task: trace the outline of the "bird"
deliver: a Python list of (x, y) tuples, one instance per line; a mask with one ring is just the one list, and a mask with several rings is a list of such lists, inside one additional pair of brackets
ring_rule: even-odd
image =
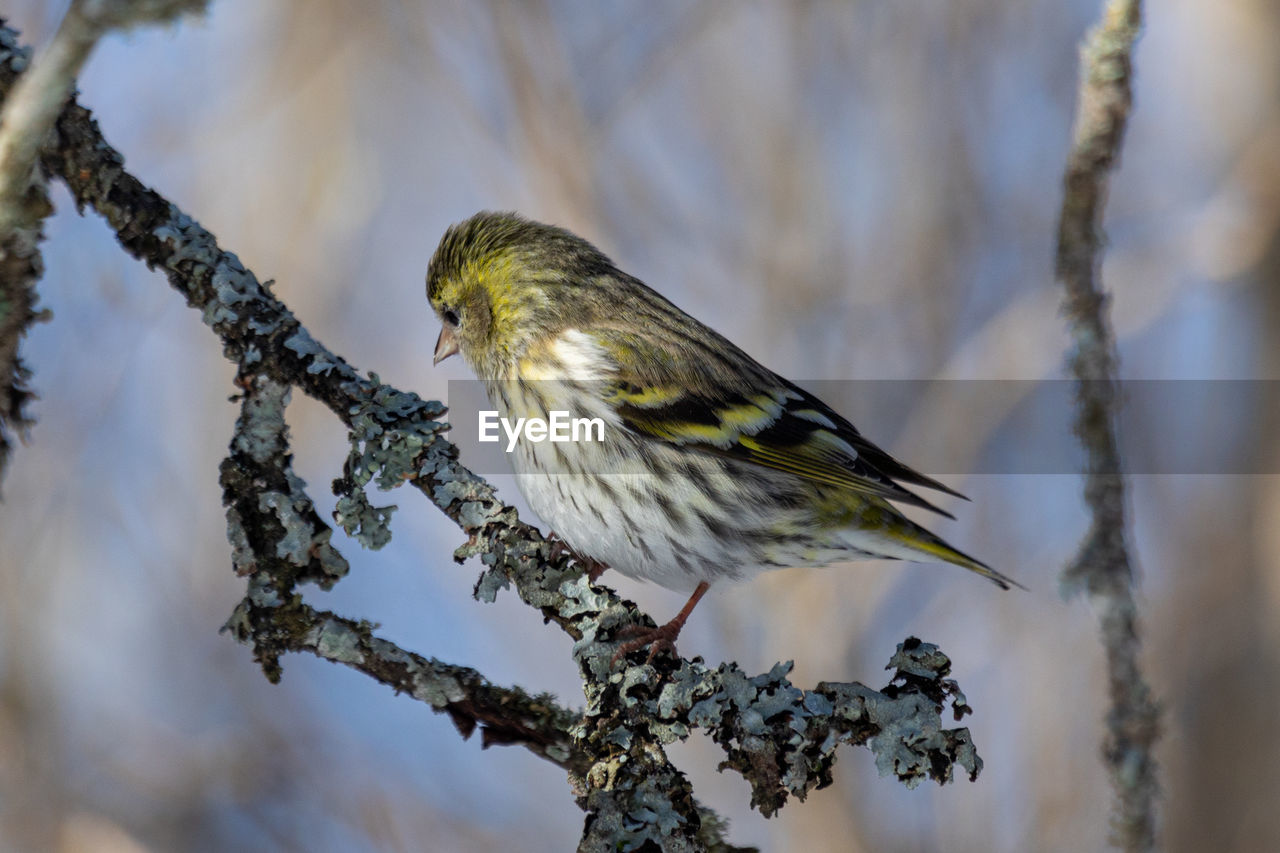
[(428, 265), (425, 291), (441, 327), (434, 353), (435, 365), (458, 353), (485, 387), (490, 402), (503, 419), (545, 418), (560, 410), (602, 425), (575, 441), (537, 441), (527, 432), (510, 454), (519, 490), (562, 547), (586, 566), (593, 583), (605, 568), (692, 594), (674, 618), (657, 628), (633, 628), (614, 654), (613, 663), (647, 647), (649, 663), (662, 650), (671, 652), (686, 620), (713, 582), (741, 580), (773, 568), (815, 567), (857, 559), (898, 559), (956, 564), (1008, 589), (1021, 584), (956, 548), (901, 513), (898, 504), (953, 517), (912, 489), (927, 489), (963, 499), (957, 491), (903, 464), (861, 434), (853, 424), (817, 397), (760, 364), (743, 350), (616, 265), (594, 245), (569, 231), (512, 213), (483, 211), (447, 228)]

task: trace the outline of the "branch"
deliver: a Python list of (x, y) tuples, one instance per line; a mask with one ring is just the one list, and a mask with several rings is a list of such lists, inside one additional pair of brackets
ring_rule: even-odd
[[(29, 385), (31, 373), (19, 355), (20, 342), (32, 324), (48, 317), (48, 312), (37, 310), (36, 284), (43, 273), (43, 263), (39, 248), (43, 220), (52, 210), (43, 181), (26, 180), (21, 198), (14, 199), (12, 191), (5, 192), (8, 198), (0, 198), (0, 220), (8, 224), (0, 226), (0, 482), (5, 474), (14, 435), (23, 439), (33, 423), (25, 409), (35, 396)], [(15, 32), (5, 27), (0, 19), (0, 83), (7, 91), (28, 64), (31, 50), (19, 46)], [(12, 139), (17, 133), (8, 98), (0, 117), (0, 140)], [(22, 174), (31, 175), (35, 151)]]
[(1125, 495), (1115, 424), (1117, 405), (1115, 340), (1106, 315), (1107, 297), (1100, 284), (1101, 222), (1109, 175), (1117, 160), (1131, 106), (1132, 48), (1141, 24), (1140, 0), (1108, 0), (1102, 23), (1091, 32), (1082, 50), (1082, 79), (1072, 147), (1067, 163), (1055, 272), (1065, 287), (1064, 309), (1075, 344), (1068, 363), (1078, 382), (1075, 430), (1087, 454), (1087, 468), (1084, 495), (1092, 515), (1092, 525), (1074, 561), (1064, 570), (1063, 580), (1068, 589), (1086, 589), (1098, 604), (1101, 633), (1106, 652), (1111, 706), (1103, 752), (1117, 800), (1114, 819), (1117, 843), (1128, 852), (1155, 848), (1155, 799), (1158, 789), (1153, 748), (1158, 735), (1158, 710), (1138, 663), (1140, 644), (1133, 588), (1135, 579), (1126, 539)]
[(172, 21), (184, 12), (202, 12), (208, 0), (72, 0), (49, 45), (9, 94), (0, 128), (0, 232), (7, 230), (17, 221), (13, 215), (32, 180), (38, 151), (74, 89), (76, 79), (98, 41), (111, 30), (128, 28), (143, 23)]
[(530, 697), (518, 688), (497, 688), (470, 668), (449, 665), (406, 652), (373, 635), (371, 625), (307, 607), (294, 592), (294, 584), (307, 579), (327, 588), (347, 573), (348, 563), (329, 543), (332, 531), (315, 512), (302, 480), (292, 471), (285, 418), (290, 388), (262, 375), (248, 375), (237, 380), (244, 393), (230, 454), (220, 468), (236, 573), (249, 578), (249, 590), (225, 627), (239, 640), (251, 646), (271, 681), (279, 681), (281, 653), (305, 651), (354, 669), (449, 714), (465, 739), (482, 726), (482, 746), (518, 743), (572, 772), (585, 773), (581, 753), (576, 753), (568, 730), (578, 715), (557, 705), (548, 697)]
[(112, 29), (155, 20), (170, 20), (184, 11), (203, 8), (207, 0), (73, 0), (50, 44), (27, 72), (31, 52), (18, 46), (16, 33), (0, 24), (0, 74), (6, 94), (0, 120), (0, 480), (4, 475), (13, 433), (23, 437), (33, 423), (24, 408), (35, 397), (28, 384), (32, 374), (19, 357), (19, 343), (33, 323), (50, 318), (48, 311), (37, 311), (35, 286), (44, 271), (39, 249), (42, 222), (53, 210), (42, 176), (35, 170), (38, 152), (74, 89), (75, 79), (99, 39)]
[[(486, 567), (474, 595), (486, 601), (508, 586), (575, 640), (574, 650), (588, 705), (568, 729), (572, 747), (564, 765), (587, 817), (581, 847), (634, 849), (650, 842), (670, 851), (723, 848), (718, 821), (698, 807), (686, 777), (668, 761), (663, 747), (700, 726), (726, 750), (726, 763), (751, 781), (755, 807), (770, 815), (791, 797), (830, 783), (837, 743), (867, 744), (877, 755), (877, 767), (912, 786), (924, 778), (949, 781), (957, 764), (971, 780), (982, 768), (966, 728), (943, 729), (942, 709), (949, 700), (956, 720), (969, 710), (955, 683), (946, 678), (950, 662), (935, 647), (909, 639), (890, 663), (897, 673), (882, 692), (854, 684), (822, 684), (807, 692), (787, 681), (788, 664), (751, 678), (729, 663), (711, 671), (701, 663), (660, 655), (652, 665), (611, 666), (617, 632), (633, 623), (654, 623), (610, 590), (591, 586), (581, 571), (497, 498), (491, 485), (458, 463), (456, 448), (443, 438), (442, 406), (362, 376), (308, 333), (281, 302), (201, 226), (124, 170), (122, 158), (104, 141), (88, 111), (70, 101), (56, 124), (56, 135), (42, 152), (43, 167), (65, 180), (80, 207), (90, 207), (106, 218), (128, 253), (161, 270), (218, 337), (228, 358), (237, 364), (245, 402), (222, 477), (235, 567), (249, 578), (249, 593), (227, 627), (252, 643), (269, 676), (278, 676), (280, 652), (303, 650), (351, 665), (456, 716), (462, 710), (480, 724), (559, 762), (564, 709), (536, 707), (544, 701), (490, 685), (474, 673), (416, 657), (372, 636), (367, 625), (302, 606), (294, 585), (304, 581), (330, 585), (346, 570), (300, 481), (290, 470), (282, 412), (292, 385), (326, 405), (350, 430), (351, 452), (335, 490), (340, 496), (336, 518), (346, 531), (373, 548), (387, 539), (389, 507), (373, 507), (364, 492), (370, 481), (385, 489), (410, 483), (457, 523), (467, 538), (454, 559), (478, 557)], [(514, 714), (496, 714), (495, 707), (513, 701)]]

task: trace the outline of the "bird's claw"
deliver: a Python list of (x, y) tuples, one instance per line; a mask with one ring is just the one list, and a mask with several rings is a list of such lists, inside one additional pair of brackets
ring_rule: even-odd
[(570, 557), (585, 569), (590, 584), (594, 585), (609, 567), (601, 562), (592, 558), (584, 557), (578, 554), (553, 531), (546, 536), (549, 544), (549, 556), (551, 560), (558, 560), (566, 556)]
[(553, 561), (557, 561), (566, 556), (574, 556), (572, 550), (553, 530), (546, 537), (548, 544), (548, 556)]
[(618, 631), (617, 638), (632, 637), (617, 648), (611, 659), (611, 665), (615, 665), (629, 654), (647, 646), (649, 650), (645, 663), (650, 664), (661, 651), (666, 651), (673, 657), (679, 658), (674, 644), (683, 626), (673, 621), (654, 628), (632, 624)]
[(601, 576), (609, 567), (601, 562), (590, 558), (578, 558), (580, 563), (587, 569), (586, 573), (590, 584), (595, 585)]

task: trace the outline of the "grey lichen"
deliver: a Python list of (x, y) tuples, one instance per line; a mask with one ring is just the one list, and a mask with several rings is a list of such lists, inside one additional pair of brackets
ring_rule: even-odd
[(236, 495), (228, 495), (228, 534), (233, 550), (232, 559), (238, 574), (246, 575), (259, 570), (263, 556), (260, 542), (265, 538), (273, 542), (270, 554), (301, 571), (299, 579), (313, 580), (327, 587), (347, 573), (349, 565), (330, 543), (332, 530), (319, 519), (302, 479), (293, 472), (288, 451), (288, 431), (284, 414), (290, 398), (290, 387), (262, 375), (248, 374), (240, 378), (245, 394), (223, 473), (224, 484), (234, 482)]
[(238, 511), (233, 506), (227, 509), (227, 536), (232, 548), (232, 563), (237, 575), (248, 575), (256, 569), (256, 561), (253, 547), (249, 541), (246, 529)]
[[(476, 600), (486, 603), (494, 603), (499, 591), (510, 588), (510, 581), (505, 574), (499, 571), (485, 571), (478, 579), (473, 590), (473, 596)], [(455, 551), (455, 558), (459, 552)]]
[(331, 359), (328, 352), (314, 340), (304, 328), (299, 328), (285, 340), (283, 345), (307, 360), (306, 370), (309, 374), (318, 375), (326, 375), (333, 371), (341, 369), (343, 363)]
[(364, 662), (364, 656), (360, 648), (359, 635), (333, 619), (327, 619), (309, 633), (307, 637), (308, 642), (314, 643), (316, 651), (320, 656), (337, 662), (352, 665), (358, 665)]
[(343, 528), (347, 535), (356, 539), (362, 546), (371, 550), (378, 550), (387, 544), (392, 538), (389, 523), (392, 513), (399, 508), (395, 505), (373, 506), (361, 488), (355, 488), (341, 495), (335, 505), (334, 518), (336, 523)]
[[(436, 419), (445, 411), (441, 404), (383, 385), (373, 373), (370, 378), (371, 386), (348, 411), (350, 427), (349, 439), (351, 446), (344, 468), (344, 476), (334, 481), (333, 490), (338, 497), (334, 520), (365, 547), (376, 550), (384, 546), (391, 538), (389, 522), (396, 505), (373, 506), (363, 489), (373, 481), (380, 490), (390, 490), (418, 476), (419, 461), (425, 449), (434, 442), (444, 425)], [(313, 338), (295, 335), (285, 346), (311, 357), (311, 364), (337, 365), (318, 350)]]
[[(935, 646), (910, 639), (900, 645), (894, 660), (908, 669), (898, 669), (889, 685), (879, 692), (857, 684), (825, 683), (808, 692), (789, 683), (790, 662), (777, 664), (770, 672), (752, 677), (728, 662), (713, 670), (698, 661), (682, 661), (678, 668), (661, 675), (648, 665), (635, 665), (612, 677), (585, 712), (582, 734), (590, 739), (593, 717), (611, 719), (606, 709), (618, 703), (629, 719), (646, 718), (648, 731), (662, 744), (685, 737), (692, 728), (701, 728), (726, 750), (728, 759), (721, 767), (739, 770), (753, 786), (753, 805), (770, 816), (793, 795), (803, 800), (811, 789), (829, 784), (837, 746), (842, 743), (865, 743), (875, 752), (880, 773), (894, 775), (911, 788), (926, 776), (942, 782), (952, 779), (951, 765), (958, 764), (974, 779), (982, 768), (966, 729), (943, 730), (940, 720), (944, 703), (958, 693), (947, 678), (951, 662)], [(614, 728), (602, 733), (604, 743), (618, 742)], [(956, 710), (967, 709), (962, 696)]]
[[(303, 512), (313, 509), (309, 500), (278, 492), (265, 492), (259, 495), (259, 506), (262, 511), (274, 513), (284, 530), (284, 534), (277, 542), (275, 548), (276, 555), (297, 565), (305, 565), (310, 556), (312, 547), (319, 537), (305, 522)], [(331, 531), (322, 531), (325, 535)]]

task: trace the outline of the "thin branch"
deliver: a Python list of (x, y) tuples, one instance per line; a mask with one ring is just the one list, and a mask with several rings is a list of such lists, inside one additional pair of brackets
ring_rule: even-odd
[(99, 39), (112, 29), (149, 21), (170, 20), (183, 12), (203, 8), (207, 0), (74, 0), (48, 46), (29, 70), (30, 51), (19, 47), (16, 33), (6, 27), (0, 35), (0, 73), (6, 93), (0, 119), (0, 480), (4, 474), (13, 436), (24, 437), (33, 423), (25, 408), (35, 397), (28, 384), (32, 374), (19, 357), (19, 344), (31, 325), (49, 317), (48, 312), (37, 310), (36, 285), (44, 270), (38, 246), (42, 239), (41, 223), (54, 210), (36, 166), (38, 152), (74, 89), (76, 77)]
[[(206, 0), (73, 0), (49, 45), (7, 95), (3, 116), (0, 120), (0, 236), (29, 218), (24, 199), (33, 181), (38, 151), (74, 89), (76, 78), (98, 41), (109, 31), (151, 21), (170, 21), (183, 12), (203, 10)], [(42, 199), (36, 211), (39, 216), (47, 215), (47, 199)]]
[[(240, 608), (229, 626), (240, 636), (254, 632), (255, 651), (270, 675), (278, 671), (279, 652), (303, 649), (336, 659), (364, 659), (378, 671), (408, 654), (374, 639), (359, 623), (299, 607), (295, 582), (333, 583), (345, 569), (300, 482), (289, 470), (282, 413), (288, 387), (296, 386), (328, 407), (350, 430), (351, 451), (335, 490), (340, 496), (336, 517), (345, 530), (371, 546), (385, 540), (389, 507), (373, 507), (364, 492), (371, 481), (384, 490), (409, 482), (459, 525), (468, 540), (454, 554), (458, 561), (477, 556), (486, 567), (474, 594), (485, 601), (508, 587), (571, 636), (588, 706), (570, 730), (573, 747), (570, 780), (586, 815), (582, 848), (637, 848), (649, 842), (673, 851), (721, 848), (718, 823), (697, 805), (688, 781), (667, 759), (664, 747), (699, 727), (726, 750), (727, 763), (751, 781), (755, 806), (765, 813), (830, 782), (837, 743), (869, 744), (881, 770), (913, 786), (925, 777), (946, 782), (957, 764), (970, 779), (982, 768), (965, 728), (943, 729), (944, 704), (956, 718), (969, 711), (957, 686), (946, 677), (950, 662), (935, 647), (910, 639), (890, 663), (898, 672), (882, 692), (854, 684), (823, 684), (806, 692), (787, 681), (788, 665), (751, 678), (729, 663), (711, 671), (700, 662), (660, 655), (652, 665), (612, 666), (616, 635), (629, 624), (653, 622), (608, 589), (593, 587), (568, 557), (556, 557), (538, 530), (521, 522), (488, 483), (458, 463), (456, 449), (441, 435), (443, 407), (362, 376), (312, 337), (277, 298), (195, 221), (125, 171), (122, 158), (104, 140), (88, 112), (71, 101), (56, 124), (56, 135), (41, 154), (44, 168), (64, 179), (80, 207), (92, 207), (111, 224), (126, 251), (162, 272), (219, 338), (225, 353), (240, 369), (239, 385), (250, 395), (222, 475), (236, 570), (250, 577), (249, 606)], [(287, 617), (254, 625), (255, 608)], [(495, 718), (479, 722), (497, 730)]]
[(52, 211), (35, 170), (38, 152), (54, 122), (72, 93), (77, 75), (104, 30), (81, 15), (83, 3), (74, 3), (64, 17), (49, 46), (29, 70), (23, 73), (6, 97), (3, 114), (0, 118), (0, 235), (6, 235), (21, 223), (27, 225), (42, 218)]
[[(29, 385), (31, 373), (20, 357), (20, 343), (30, 326), (49, 315), (37, 309), (36, 285), (43, 273), (43, 262), (39, 248), (43, 220), (52, 210), (44, 182), (26, 179), (22, 185), (24, 189), (19, 198), (0, 199), (0, 220), (9, 224), (0, 228), (0, 481), (6, 470), (13, 438), (24, 438), (33, 423), (25, 408), (36, 397)], [(0, 82), (7, 90), (27, 66), (31, 50), (19, 46), (14, 31), (4, 28), (0, 33)], [(12, 138), (15, 124), (10, 117), (10, 101), (6, 98), (5, 109), (0, 115), (0, 137)], [(32, 175), (35, 151), (22, 174)]]
[(1072, 564), (1065, 569), (1062, 577), (1068, 589), (1086, 589), (1096, 602), (1107, 663), (1111, 707), (1103, 752), (1116, 796), (1114, 822), (1116, 843), (1129, 852), (1155, 849), (1155, 800), (1159, 792), (1153, 748), (1159, 734), (1158, 709), (1139, 666), (1140, 645), (1133, 568), (1126, 539), (1125, 493), (1115, 426), (1117, 405), (1115, 340), (1106, 316), (1107, 297), (1100, 283), (1102, 216), (1109, 175), (1118, 158), (1132, 102), (1132, 49), (1142, 21), (1139, 0), (1108, 0), (1102, 23), (1091, 32), (1082, 49), (1082, 78), (1072, 147), (1067, 164), (1055, 270), (1065, 289), (1064, 309), (1075, 343), (1068, 365), (1078, 381), (1076, 431), (1088, 456), (1084, 495), (1092, 515), (1092, 526)]

